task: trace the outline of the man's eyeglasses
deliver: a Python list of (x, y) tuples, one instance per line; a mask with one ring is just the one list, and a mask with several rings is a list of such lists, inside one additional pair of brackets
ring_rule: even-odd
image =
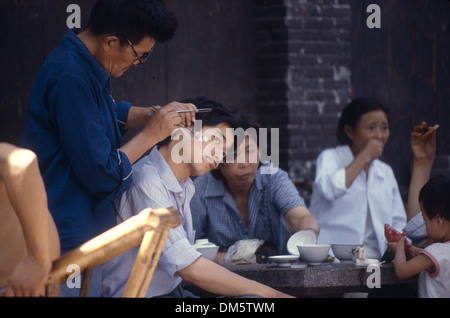
[(141, 56), (139, 56), (130, 40), (127, 40), (134, 53), (136, 57), (136, 59), (139, 63), (139, 65), (145, 64), (151, 54), (155, 46), (155, 44), (150, 51), (145, 53)]

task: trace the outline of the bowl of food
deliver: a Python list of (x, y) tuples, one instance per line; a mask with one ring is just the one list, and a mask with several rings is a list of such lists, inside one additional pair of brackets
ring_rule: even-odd
[(340, 260), (342, 262), (352, 262), (353, 256), (353, 252), (357, 247), (361, 247), (362, 245), (363, 244), (349, 243), (341, 243), (339, 244), (331, 244), (331, 247), (334, 254), (336, 258)]
[(305, 244), (297, 246), (300, 255), (300, 259), (306, 262), (311, 263), (320, 263), (326, 261), (331, 245), (329, 244)]
[(213, 243), (208, 241), (208, 239), (198, 239), (200, 240), (196, 240), (195, 245), (196, 249), (202, 254), (202, 256), (210, 260), (214, 261), (215, 258), (217, 254), (219, 247)]

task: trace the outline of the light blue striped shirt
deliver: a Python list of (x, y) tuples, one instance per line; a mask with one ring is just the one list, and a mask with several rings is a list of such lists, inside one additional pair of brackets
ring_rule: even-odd
[[(190, 265), (201, 256), (194, 246), (195, 235), (190, 208), (190, 201), (195, 191), (192, 180), (188, 178), (179, 183), (166, 161), (155, 147), (146, 158), (145, 157), (133, 166), (133, 183), (131, 187), (115, 204), (120, 219), (125, 220), (147, 208), (161, 208), (176, 207), (182, 216), (182, 225), (170, 230), (159, 261), (146, 296), (151, 297), (168, 294), (180, 284), (182, 279), (176, 272)], [(139, 249), (134, 248), (129, 253), (125, 253), (102, 266), (103, 296), (121, 297)]]
[[(194, 227), (196, 231), (196, 238), (207, 238), (212, 242), (223, 248), (229, 247), (239, 240), (256, 238), (270, 244), (276, 248), (280, 254), (287, 254), (286, 244), (291, 234), (284, 223), (283, 218), (288, 211), (297, 206), (305, 206), (304, 201), (289, 178), (287, 173), (281, 169), (277, 169), (271, 174), (261, 174), (260, 166), (250, 191), (248, 201), (248, 228), (244, 224), (234, 201), (221, 179), (215, 178), (209, 173), (195, 179), (194, 183), (196, 191), (191, 203), (191, 208), (193, 216)], [(270, 168), (270, 164), (265, 164), (265, 167)]]

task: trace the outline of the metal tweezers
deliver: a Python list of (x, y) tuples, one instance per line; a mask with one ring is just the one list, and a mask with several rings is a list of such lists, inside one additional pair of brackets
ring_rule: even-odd
[(202, 108), (204, 109), (192, 110), (181, 110), (176, 112), (179, 113), (189, 113), (193, 112), (198, 113), (208, 113), (212, 111), (212, 108)]
[[(212, 108), (202, 108), (204, 109), (192, 110), (181, 110), (175, 112), (179, 113), (207, 113), (212, 111)], [(153, 111), (152, 111), (147, 114), (150, 116), (156, 113)]]

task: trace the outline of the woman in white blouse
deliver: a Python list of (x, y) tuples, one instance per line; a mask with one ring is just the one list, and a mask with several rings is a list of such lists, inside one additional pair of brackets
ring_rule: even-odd
[(406, 213), (394, 174), (390, 166), (379, 160), (389, 137), (388, 111), (378, 101), (368, 98), (357, 98), (345, 107), (340, 118), (338, 128), (338, 138), (340, 145), (335, 148), (324, 150), (317, 159), (316, 175), (310, 208), (311, 213), (315, 216), (319, 223), (321, 230), (318, 240), (319, 243), (354, 243), (363, 244), (368, 258), (375, 258), (380, 259), (387, 247), (387, 242), (384, 235), (384, 224), (389, 224), (399, 231), (403, 229), (406, 223)]

